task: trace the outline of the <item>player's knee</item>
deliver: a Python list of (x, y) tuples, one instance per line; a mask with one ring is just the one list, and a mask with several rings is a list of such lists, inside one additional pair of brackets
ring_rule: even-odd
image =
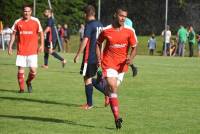
[(117, 80), (117, 87), (121, 84), (121, 80)]

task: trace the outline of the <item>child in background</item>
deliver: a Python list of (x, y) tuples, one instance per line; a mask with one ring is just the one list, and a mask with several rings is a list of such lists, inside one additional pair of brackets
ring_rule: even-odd
[(149, 55), (154, 55), (154, 51), (156, 48), (156, 43), (155, 34), (152, 34), (152, 35), (148, 41), (148, 43)]

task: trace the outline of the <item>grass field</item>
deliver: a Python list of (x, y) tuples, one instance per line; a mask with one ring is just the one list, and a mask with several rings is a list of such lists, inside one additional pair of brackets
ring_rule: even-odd
[[(120, 113), (124, 120), (122, 129), (118, 131), (115, 128), (112, 114), (109, 107), (104, 108), (104, 96), (95, 90), (94, 93), (94, 108), (87, 111), (80, 109), (80, 105), (85, 102), (82, 78), (79, 74), (80, 60), (78, 64), (72, 62), (74, 54), (62, 54), (68, 61), (66, 68), (62, 69), (60, 63), (51, 57), (50, 62), (49, 69), (45, 70), (39, 67), (37, 77), (33, 82), (33, 93), (17, 94), (18, 88), (16, 77), (15, 55), (9, 56), (4, 52), (0, 51), (0, 134), (116, 134), (199, 134), (200, 132), (200, 81), (200, 58), (194, 58), (163, 57), (157, 56), (137, 56), (135, 62), (139, 70), (137, 77), (133, 78), (130, 71), (126, 74), (123, 82), (119, 89), (120, 109)], [(43, 60), (40, 54), (39, 63), (41, 65)]]

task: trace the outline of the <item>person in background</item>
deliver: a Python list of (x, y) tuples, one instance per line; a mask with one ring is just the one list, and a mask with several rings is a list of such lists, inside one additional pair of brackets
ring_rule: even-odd
[(85, 27), (84, 24), (81, 24), (80, 27), (79, 32), (80, 40), (80, 44), (83, 40), (84, 36), (84, 31)]
[(149, 55), (154, 55), (154, 51), (156, 48), (156, 43), (155, 34), (152, 34), (151, 38), (148, 40), (148, 43)]
[[(161, 36), (163, 36), (163, 47), (162, 52), (163, 50), (163, 55), (165, 55), (165, 49), (166, 51), (166, 55), (168, 55), (169, 57), (170, 53), (170, 46), (171, 34), (170, 27), (171, 26), (167, 25), (167, 29), (166, 32), (165, 31), (165, 30), (162, 31)], [(165, 37), (165, 33), (166, 33), (166, 39)]]
[(198, 48), (198, 55), (200, 58), (200, 30), (197, 35)]
[[(63, 28), (59, 23), (57, 29), (58, 29), (58, 33), (61, 45), (63, 50), (64, 50), (64, 44), (63, 46), (64, 38), (64, 29)], [(58, 47), (58, 51), (60, 51), (60, 47)]]
[(12, 29), (10, 28), (9, 27), (7, 24), (3, 30), (4, 41), (5, 49), (8, 47), (11, 37), (12, 33)]
[(67, 24), (64, 24), (64, 51), (66, 52), (70, 52), (70, 32)]
[(179, 28), (177, 33), (178, 43), (178, 56), (184, 57), (185, 48), (185, 44), (187, 40), (187, 37), (188, 33), (186, 29), (181, 25), (180, 24), (180, 28)]
[[(138, 73), (138, 69), (133, 63), (131, 64), (130, 65), (132, 72), (132, 76), (135, 77)], [(127, 17), (125, 20), (125, 25), (129, 26), (133, 28), (133, 24), (132, 20)]]
[(192, 26), (189, 26), (188, 34), (188, 38), (189, 50), (189, 57), (193, 57), (193, 53), (194, 49), (193, 51), (194, 47), (194, 46), (196, 42), (196, 34)]

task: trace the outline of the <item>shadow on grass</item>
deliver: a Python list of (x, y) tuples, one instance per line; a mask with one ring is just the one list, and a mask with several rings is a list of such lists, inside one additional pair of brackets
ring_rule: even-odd
[(15, 90), (11, 90), (5, 89), (0, 89), (0, 92), (8, 92), (17, 93), (19, 91)]
[(30, 116), (21, 116), (7, 115), (0, 115), (0, 118), (4, 118), (19, 119), (25, 120), (36, 121), (44, 122), (53, 123), (60, 123), (79, 126), (93, 128), (96, 126), (81, 124), (77, 123), (73, 121), (67, 120), (58, 119), (52, 118), (36, 117)]
[(0, 65), (7, 66), (15, 66), (15, 64), (13, 63), (8, 64), (10, 63), (4, 63)]
[(49, 104), (62, 105), (72, 107), (80, 107), (80, 105), (76, 104), (66, 103), (62, 103), (53, 101), (43, 100), (32, 99), (26, 98), (20, 98), (16, 97), (18, 98), (14, 97), (0, 97), (0, 99), (3, 99), (17, 101), (22, 101), (33, 102), (40, 103)]

